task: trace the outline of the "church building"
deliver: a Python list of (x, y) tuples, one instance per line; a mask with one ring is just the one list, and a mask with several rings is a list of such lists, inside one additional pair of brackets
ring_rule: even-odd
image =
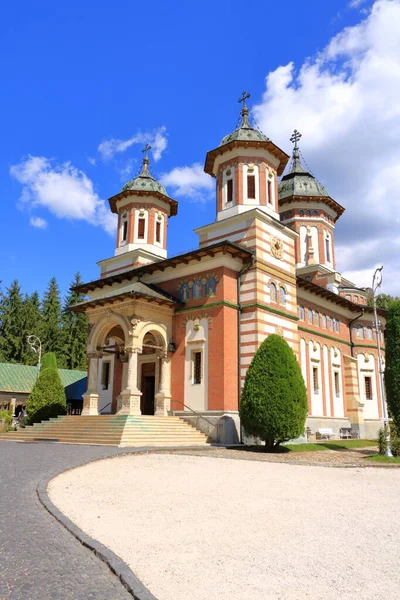
[[(178, 416), (190, 421), (220, 443), (234, 443), (240, 440), (239, 404), (246, 371), (260, 343), (271, 334), (279, 334), (290, 344), (298, 359), (308, 392), (307, 426), (313, 433), (319, 428), (330, 428), (337, 433), (342, 426), (358, 430), (361, 437), (374, 437), (381, 424), (383, 403), (377, 359), (377, 339), (372, 308), (367, 305), (366, 289), (358, 288), (335, 269), (335, 225), (345, 210), (304, 166), (298, 145), (301, 135), (296, 130), (291, 139), (294, 145), (292, 158), (252, 125), (246, 101), (249, 95), (243, 92), (240, 126), (206, 154), (204, 171), (216, 180), (216, 220), (195, 229), (199, 239), (199, 249), (169, 258), (167, 253), (168, 219), (177, 218), (178, 204), (151, 174), (148, 153), (150, 147), (146, 144), (141, 172), (109, 200), (110, 210), (118, 216), (115, 255), (100, 261), (100, 277), (75, 289), (89, 298), (73, 308), (88, 315), (90, 330), (87, 350), (89, 359), (88, 389), (83, 398), (83, 416), (100, 414)], [(382, 329), (385, 323), (384, 312), (379, 311)]]

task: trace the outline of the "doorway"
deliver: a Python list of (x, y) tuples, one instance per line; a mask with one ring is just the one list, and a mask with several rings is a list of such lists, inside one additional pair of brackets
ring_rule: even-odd
[(141, 388), (142, 395), (141, 398), (141, 411), (142, 415), (154, 415), (155, 409), (155, 361), (150, 363), (142, 363)]

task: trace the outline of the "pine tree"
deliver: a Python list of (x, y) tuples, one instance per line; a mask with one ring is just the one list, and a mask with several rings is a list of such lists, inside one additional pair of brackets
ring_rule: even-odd
[(32, 391), (27, 401), (27, 409), (29, 421), (32, 423), (41, 421), (45, 419), (62, 415), (66, 413), (66, 400), (65, 391), (58, 372), (56, 359), (54, 354), (48, 353), (43, 356), (42, 366)]
[(41, 329), (41, 322), (40, 301), (38, 292), (35, 291), (32, 295), (26, 294), (23, 303), (22, 311), (23, 327), (24, 331), (23, 338), (24, 345), (23, 343), (22, 363), (28, 365), (36, 365), (38, 360), (37, 356), (31, 349), (27, 341), (28, 336), (35, 335), (40, 337)]
[(9, 288), (6, 289), (6, 293), (1, 292), (0, 303), (0, 360), (6, 362), (21, 363), (24, 350), (24, 341), (23, 311), (23, 301), (19, 284), (17, 280), (14, 280)]
[(50, 281), (47, 289), (44, 295), (42, 303), (42, 308), (41, 339), (43, 352), (54, 352), (58, 359), (62, 360), (61, 322), (61, 304), (59, 288), (56, 279), (53, 277)]
[(70, 369), (81, 369), (85, 370), (87, 367), (87, 361), (86, 352), (88, 332), (88, 321), (87, 316), (83, 313), (71, 311), (69, 308), (74, 305), (85, 300), (85, 296), (76, 292), (73, 288), (81, 284), (82, 282), (79, 272), (77, 272), (71, 284), (70, 292), (65, 299), (62, 315), (62, 363), (62, 367)]
[(390, 303), (385, 334), (386, 334), (386, 353), (385, 384), (388, 407), (395, 424), (400, 431), (400, 300), (395, 300)]
[(241, 422), (247, 434), (264, 440), (268, 451), (281, 443), (300, 436), (303, 432), (307, 413), (307, 394), (302, 374), (296, 358), (291, 348), (283, 338), (277, 335), (271, 335), (263, 341), (253, 358), (246, 375), (240, 406), (240, 414)]

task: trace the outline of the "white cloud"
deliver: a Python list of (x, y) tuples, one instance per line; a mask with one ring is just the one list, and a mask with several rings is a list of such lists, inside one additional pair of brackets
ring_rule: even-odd
[(97, 147), (104, 160), (112, 159), (116, 154), (124, 152), (134, 144), (140, 144), (149, 143), (152, 147), (151, 153), (155, 162), (159, 160), (167, 146), (166, 126), (162, 126), (150, 132), (138, 132), (130, 138), (126, 140), (112, 138), (108, 140), (105, 140)]
[(92, 157), (88, 157), (88, 161), (92, 166), (96, 166), (96, 159)]
[(190, 166), (177, 167), (173, 169), (168, 173), (164, 173), (160, 179), (162, 184), (171, 189), (171, 196), (184, 197), (188, 200), (205, 202), (215, 196), (215, 182), (210, 176), (204, 173), (203, 166), (199, 163), (195, 163)]
[(352, 8), (358, 8), (367, 1), (365, 0), (350, 0), (349, 3), (349, 7)]
[(40, 217), (38, 217), (32, 216), (30, 219), (30, 225), (31, 225), (36, 228), (41, 229), (46, 229), (48, 224), (46, 220)]
[(36, 206), (41, 206), (46, 208), (57, 217), (78, 220), (83, 220), (102, 227), (109, 233), (113, 234), (115, 230), (115, 217), (94, 189), (93, 183), (84, 172), (79, 170), (69, 163), (57, 164), (44, 157), (30, 156), (18, 164), (11, 167), (10, 174), (24, 186), (20, 199), (20, 207), (29, 209)]
[[(376, 0), (367, 17), (357, 25), (346, 28), (334, 38), (320, 54), (304, 63), (297, 72), (293, 63), (279, 67), (267, 75), (265, 92), (261, 103), (253, 109), (261, 128), (276, 143), (289, 151), (288, 138), (295, 127), (302, 132), (301, 149), (307, 162), (334, 198), (347, 209), (337, 225), (336, 236), (338, 267), (348, 277), (365, 273), (369, 277), (379, 262), (385, 263), (384, 291), (400, 294), (400, 263), (399, 259), (400, 229), (399, 193), (400, 187), (400, 30), (400, 0)], [(357, 283), (368, 285), (368, 280)]]

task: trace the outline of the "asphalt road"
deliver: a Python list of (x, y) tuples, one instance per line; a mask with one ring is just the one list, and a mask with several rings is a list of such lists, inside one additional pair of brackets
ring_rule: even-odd
[(48, 513), (39, 501), (36, 491), (39, 481), (95, 459), (125, 453), (126, 449), (92, 446), (79, 446), (45, 443), (23, 443), (0, 441), (0, 600), (124, 600), (132, 597), (109, 568), (90, 551), (83, 546), (60, 524)]

